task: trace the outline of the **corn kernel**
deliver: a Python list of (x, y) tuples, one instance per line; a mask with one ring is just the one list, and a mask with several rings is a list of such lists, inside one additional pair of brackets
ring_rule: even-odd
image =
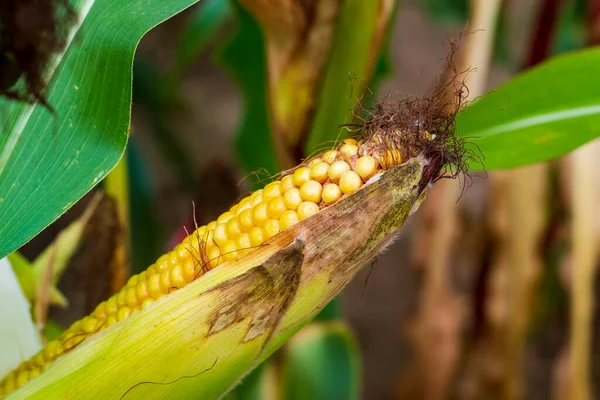
[(213, 240), (218, 244), (216, 245), (220, 245), (223, 243), (228, 240), (227, 233), (227, 227), (225, 223), (218, 223), (213, 232)]
[(374, 176), (377, 171), (377, 163), (375, 159), (371, 156), (362, 156), (356, 161), (355, 170), (365, 182), (373, 176)]
[(249, 236), (250, 240), (252, 246), (257, 246), (263, 243), (265, 239), (264, 230), (260, 227), (255, 227), (249, 232)]
[(296, 211), (290, 210), (286, 211), (280, 218), (280, 230), (282, 231), (294, 225), (299, 222), (299, 219), (297, 214)]
[(322, 200), (327, 204), (332, 204), (339, 200), (343, 193), (342, 192), (338, 185), (331, 183), (324, 185), (322, 195)]
[(19, 387), (20, 387), (25, 384), (28, 380), (28, 374), (26, 370), (23, 370), (19, 372), (16, 378), (16, 386)]
[(253, 228), (254, 224), (252, 220), (252, 209), (245, 209), (239, 216), (239, 224), (243, 232), (248, 232)]
[(182, 265), (181, 264), (174, 266), (170, 271), (170, 279), (171, 283), (174, 287), (181, 288), (185, 286), (187, 282), (183, 276)]
[(241, 233), (236, 239), (236, 245), (239, 249), (243, 249), (252, 247), (249, 235), (248, 233)]
[(218, 225), (220, 223), (225, 223), (235, 216), (234, 215), (232, 212), (228, 211), (226, 212), (225, 212), (218, 217), (217, 221)]
[(220, 258), (221, 252), (219, 248), (215, 246), (211, 246), (213, 247), (207, 248), (206, 253), (209, 263), (210, 267), (213, 268), (217, 266), (220, 262)]
[(149, 293), (152, 298), (157, 299), (163, 296), (164, 294), (161, 289), (160, 286), (160, 276), (159, 274), (155, 274), (148, 279), (148, 289)]
[(118, 308), (116, 299), (116, 295), (112, 295), (106, 302), (106, 312), (109, 316), (115, 314), (116, 314)]
[(207, 233), (214, 230), (217, 224), (217, 222), (215, 221), (211, 221), (206, 227)]
[(287, 209), (287, 208), (283, 199), (280, 195), (279, 197), (274, 198), (269, 201), (267, 209), (268, 216), (271, 218), (279, 218)]
[(362, 185), (362, 180), (358, 174), (354, 171), (348, 171), (344, 173), (340, 179), (339, 184), (340, 189), (346, 194), (351, 194), (358, 190)]
[(267, 210), (267, 204), (265, 203), (260, 203), (255, 206), (254, 207), (252, 211), (252, 221), (254, 225), (262, 226), (269, 218)]
[(134, 307), (138, 304), (138, 300), (136, 294), (136, 288), (134, 287), (130, 287), (125, 289), (125, 299), (126, 305), (133, 308)]
[[(138, 301), (138, 303), (140, 303), (144, 300), (150, 296), (148, 288), (148, 284), (146, 280), (143, 280), (137, 284), (135, 288)], [(192, 261), (187, 261), (190, 262)]]
[(315, 214), (319, 211), (319, 206), (312, 202), (310, 202), (306, 201), (306, 202), (301, 203), (298, 207), (297, 213), (299, 220), (303, 220)]
[(311, 179), (312, 179), (322, 184), (323, 183), (328, 179), (328, 176), (329, 164), (326, 163), (322, 161), (320, 161), (311, 167), (310, 172)]
[(339, 153), (342, 158), (347, 160), (348, 159), (358, 154), (358, 146), (355, 144), (348, 143), (344, 143), (340, 148)]
[(242, 231), (239, 223), (237, 219), (233, 218), (234, 219), (230, 219), (227, 223), (227, 237), (230, 239), (235, 239)]
[(251, 195), (251, 200), (252, 206), (256, 206), (258, 204), (262, 202), (262, 194), (263, 190), (261, 189), (259, 190), (258, 190)]
[(302, 184), (310, 179), (310, 172), (309, 168), (305, 167), (301, 167), (297, 169), (296, 169), (293, 174), (293, 182), (295, 187), (299, 188)]
[(98, 320), (96, 318), (90, 317), (85, 317), (83, 321), (82, 328), (83, 331), (87, 333), (94, 333), (98, 324)]
[(300, 190), (297, 187), (286, 192), (283, 197), (284, 203), (287, 209), (290, 210), (296, 210), (298, 206), (302, 201), (302, 198)]
[(233, 240), (229, 240), (221, 246), (221, 253), (225, 261), (226, 260), (232, 260), (236, 258), (237, 256), (237, 251), (236, 253), (237, 248), (235, 243)]
[(338, 155), (338, 152), (335, 150), (331, 150), (324, 153), (322, 158), (325, 163), (331, 164), (335, 162)]
[[(186, 283), (190, 283), (191, 282), (195, 279), (196, 275), (196, 262), (192, 260), (188, 260), (186, 263), (182, 264), (182, 273)], [(140, 300), (141, 301), (145, 300), (148, 296), (144, 297), (139, 296), (139, 290), (138, 292), (138, 296)]]
[(322, 160), (322, 159), (318, 157), (312, 159), (308, 162), (307, 166), (309, 169), (313, 169), (311, 168), (316, 164), (323, 161)]
[(291, 175), (285, 175), (281, 180), (281, 182), (280, 187), (282, 192), (284, 193), (289, 190), (293, 188), (294, 188), (293, 180), (293, 176)]
[(268, 239), (274, 236), (278, 233), (280, 232), (280, 225), (278, 220), (276, 219), (269, 219), (265, 224), (263, 228), (264, 228), (264, 234), (265, 232), (266, 239)]
[(346, 172), (350, 171), (350, 167), (349, 164), (344, 161), (340, 160), (339, 161), (335, 161), (330, 167), (328, 171), (328, 175), (330, 180), (334, 183), (338, 183), (342, 175)]
[(263, 202), (267, 202), (271, 199), (277, 197), (281, 195), (281, 188), (280, 183), (279, 181), (275, 181), (266, 185), (264, 189), (263, 188), (262, 200)]
[(160, 287), (162, 292), (165, 293), (169, 293), (173, 287), (173, 286), (170, 280), (170, 276), (169, 271), (163, 271), (160, 275)]
[(357, 145), (358, 145), (358, 143), (355, 139), (347, 138), (348, 139), (344, 139), (343, 142), (344, 144)]
[(94, 312), (94, 315), (99, 319), (104, 319), (107, 317), (106, 302), (104, 301), (97, 306)]
[(132, 310), (128, 307), (124, 307), (120, 308), (117, 314), (117, 320), (120, 321), (121, 321), (127, 318), (131, 315)]
[(144, 300), (141, 305), (141, 309), (144, 310), (148, 308), (155, 300), (151, 298), (147, 298), (149, 299)]
[(321, 200), (322, 189), (322, 185), (318, 182), (314, 180), (308, 180), (301, 186), (300, 191), (301, 196), (303, 200), (312, 202), (318, 204)]
[(239, 216), (241, 212), (247, 209), (250, 209), (252, 206), (251, 198), (250, 197), (246, 197), (240, 201), (239, 205), (236, 211), (236, 216)]

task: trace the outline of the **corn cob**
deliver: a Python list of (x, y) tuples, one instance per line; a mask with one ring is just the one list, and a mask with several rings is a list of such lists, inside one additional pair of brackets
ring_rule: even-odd
[(259, 246), (268, 239), (358, 190), (373, 177), (388, 168), (402, 163), (403, 158), (399, 149), (374, 147), (371, 140), (358, 142), (353, 139), (346, 139), (337, 147), (310, 159), (296, 168), (282, 173), (280, 179), (270, 183), (246, 197), (222, 214), (214, 221), (197, 229), (170, 252), (161, 257), (145, 271), (132, 277), (121, 290), (99, 305), (92, 314), (76, 322), (38, 353), (4, 378), (0, 384), (0, 396), (10, 393), (43, 372), (54, 360), (72, 350), (91, 335), (129, 317), (132, 313), (141, 310), (162, 297), (189, 284), (209, 270), (226, 261), (236, 260), (244, 250)]

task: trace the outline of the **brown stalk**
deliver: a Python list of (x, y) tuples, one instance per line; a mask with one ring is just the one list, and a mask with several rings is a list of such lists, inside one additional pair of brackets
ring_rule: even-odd
[(597, 157), (600, 152), (600, 142), (596, 141), (577, 150), (570, 155), (571, 169), (572, 213), (571, 233), (572, 247), (572, 277), (571, 332), (570, 351), (572, 359), (571, 390), (571, 398), (577, 400), (585, 400), (593, 398), (590, 383), (590, 363), (593, 304), (593, 287), (595, 268), (598, 255), (597, 247), (598, 241), (597, 219), (598, 181), (594, 173), (598, 167)]

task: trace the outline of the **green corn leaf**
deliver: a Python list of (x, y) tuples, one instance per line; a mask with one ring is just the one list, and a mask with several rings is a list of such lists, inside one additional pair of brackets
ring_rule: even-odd
[(68, 48), (56, 57), (47, 69), (46, 74), (49, 78), (49, 86), (46, 92), (49, 103), (56, 111), (54, 115), (42, 106), (3, 100), (0, 105), (3, 130), (0, 140), (0, 244), (0, 258), (18, 248), (68, 209), (76, 201), (107, 175), (121, 157), (127, 141), (131, 107), (132, 62), (136, 47), (141, 37), (151, 28), (195, 2), (195, 0), (174, 0), (166, 2), (158, 0), (103, 0), (77, 0), (72, 2), (78, 22), (71, 30)]
[(306, 327), (289, 341), (284, 351), (282, 373), (283, 398), (287, 400), (307, 400), (314, 399), (345, 400), (358, 399), (360, 386), (360, 357), (357, 342), (350, 328), (344, 323), (340, 321), (322, 323), (314, 323)]
[(600, 136), (600, 81), (597, 77), (600, 63), (600, 47), (558, 56), (517, 76), (476, 101), (458, 114), (456, 122), (458, 133), (461, 137), (470, 138), (471, 142), (479, 147), (485, 157), (483, 162), (486, 169), (511, 168), (548, 160), (564, 155), (587, 142)]

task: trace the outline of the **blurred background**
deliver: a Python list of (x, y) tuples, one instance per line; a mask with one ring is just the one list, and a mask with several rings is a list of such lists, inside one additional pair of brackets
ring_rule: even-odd
[[(192, 201), (199, 226), (212, 220), (244, 193), (264, 184), (271, 174), (294, 165), (320, 145), (347, 133), (338, 126), (352, 120), (352, 108), (359, 97), (369, 105), (374, 98), (428, 95), (440, 81), (452, 39), (461, 47), (454, 60), (460, 70), (473, 69), (468, 84), (472, 101), (518, 73), (556, 55), (600, 42), (600, 0), (315, 0), (309, 1), (201, 0), (198, 4), (151, 30), (141, 41), (135, 60), (131, 133), (126, 156), (103, 184), (107, 195), (86, 222), (85, 233), (57, 286), (70, 302), (69, 308), (51, 307), (49, 329), (64, 327), (92, 309), (97, 302), (122, 285), (128, 275), (143, 270), (184, 237), (183, 226), (193, 227)], [(472, 185), (462, 188), (458, 180), (440, 182), (410, 221), (398, 240), (357, 278), (318, 318), (230, 396), (244, 398), (265, 385), (282, 386), (283, 398), (444, 399), (567, 399), (578, 379), (570, 363), (571, 294), (578, 289), (572, 278), (572, 159), (571, 155), (553, 162), (509, 171), (473, 172)], [(92, 193), (22, 249), (25, 256), (33, 259), (57, 234), (79, 217), (92, 197)], [(590, 348), (583, 348), (590, 360), (592, 392), (600, 393), (600, 349), (594, 333)], [(590, 175), (597, 184), (598, 163), (593, 157), (587, 165)], [(588, 213), (597, 226), (594, 247), (598, 242), (598, 203)], [(596, 293), (589, 300), (596, 327)], [(589, 146), (598, 154), (598, 143)]]

